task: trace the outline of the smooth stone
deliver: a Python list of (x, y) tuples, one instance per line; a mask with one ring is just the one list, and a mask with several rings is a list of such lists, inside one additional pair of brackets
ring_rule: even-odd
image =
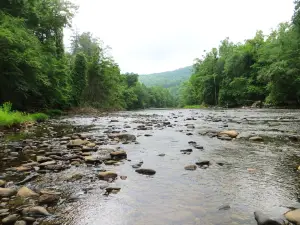
[(295, 224), (300, 225), (300, 209), (297, 209), (289, 211), (284, 214), (285, 218), (290, 222)]
[(127, 178), (127, 176), (120, 176), (121, 181), (122, 180), (126, 180)]
[(14, 189), (10, 188), (0, 188), (0, 197), (10, 197), (16, 194), (18, 192)]
[(163, 153), (161, 154), (160, 154), (157, 156), (163, 157), (166, 155)]
[(239, 133), (237, 131), (233, 130), (225, 130), (227, 131), (222, 131), (217, 134), (220, 135), (226, 135), (232, 138), (236, 138), (237, 137)]
[(114, 159), (126, 159), (127, 157), (127, 153), (126, 152), (122, 150), (123, 151), (115, 151), (110, 153), (111, 158)]
[(221, 140), (230, 141), (233, 139), (229, 136), (225, 135), (218, 135), (217, 138)]
[(118, 161), (112, 160), (107, 160), (109, 161), (105, 161), (104, 164), (107, 165), (114, 165), (120, 163)]
[(191, 149), (187, 149), (183, 150), (181, 150), (179, 151), (185, 153), (189, 152), (193, 152), (193, 150)]
[(68, 178), (67, 177), (67, 181), (75, 181), (79, 180), (83, 178), (83, 175), (78, 173), (79, 174), (75, 174)]
[(48, 161), (52, 161), (52, 158), (43, 156), (37, 156), (36, 162), (37, 161), (39, 163), (47, 162)]
[(0, 180), (0, 187), (4, 187), (5, 186), (6, 182), (5, 180)]
[(84, 159), (85, 162), (88, 163), (101, 163), (101, 161), (98, 157), (94, 156), (85, 156)]
[(19, 216), (18, 214), (12, 214), (2, 219), (2, 223), (5, 224), (12, 224), (18, 220)]
[(223, 205), (219, 207), (218, 210), (229, 210), (231, 208), (230, 205)]
[(153, 175), (157, 172), (155, 170), (151, 169), (139, 169), (135, 170), (137, 173), (145, 175)]
[(255, 220), (257, 221), (257, 225), (284, 225), (285, 223), (282, 219), (274, 220), (269, 218), (268, 216), (261, 212), (257, 211), (255, 211), (254, 214)]
[(193, 171), (197, 169), (197, 166), (195, 165), (187, 165), (189, 166), (185, 166), (184, 169), (187, 170)]
[(22, 219), (30, 223), (36, 222), (35, 221), (36, 219), (32, 217), (22, 217)]
[(0, 209), (0, 215), (1, 213), (5, 213), (9, 212), (9, 209)]
[(6, 202), (7, 202), (11, 199), (9, 198), (2, 198), (1, 201)]
[(50, 161), (48, 161), (40, 164), (41, 167), (43, 167), (56, 164), (56, 161), (54, 160)]
[(32, 167), (18, 166), (20, 167), (15, 167), (14, 169), (19, 172), (23, 172), (32, 170)]
[(259, 136), (253, 136), (255, 137), (250, 137), (249, 140), (252, 141), (263, 141), (263, 138)]
[(25, 208), (22, 210), (22, 214), (25, 215), (29, 215), (34, 217), (35, 216), (48, 216), (52, 215), (43, 207), (39, 206), (36, 206), (32, 207)]
[(14, 225), (26, 225), (27, 224), (26, 221), (22, 220), (19, 220), (15, 222)]
[(24, 197), (24, 198), (37, 197), (38, 195), (37, 193), (28, 188), (24, 186), (22, 187), (21, 187), (17, 193), (17, 196)]

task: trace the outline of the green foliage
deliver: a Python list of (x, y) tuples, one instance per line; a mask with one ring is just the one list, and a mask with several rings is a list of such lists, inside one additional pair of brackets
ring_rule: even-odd
[(46, 111), (45, 114), (49, 115), (51, 117), (64, 115), (65, 114), (62, 110), (58, 109), (50, 109)]
[(5, 102), (0, 108), (0, 127), (10, 127), (23, 124), (24, 123), (32, 121), (42, 122), (48, 119), (48, 115), (47, 115), (43, 113), (39, 113), (29, 114), (23, 113), (16, 111), (12, 111), (12, 103), (8, 102)]
[(87, 82), (87, 75), (86, 77), (87, 71), (87, 64), (86, 59), (84, 54), (80, 53), (78, 53), (77, 55), (76, 53), (75, 59), (72, 77), (73, 81), (73, 91), (74, 101), (75, 105), (78, 105), (80, 103), (84, 89), (86, 88)]
[(35, 121), (39, 122), (43, 122), (47, 120), (48, 118), (49, 120), (49, 116), (43, 113), (33, 113), (35, 114), (30, 114), (30, 117)]
[(182, 108), (189, 109), (204, 109), (208, 107), (204, 105), (187, 105)]
[(300, 104), (300, 28), (300, 19), (299, 15), (300, 1), (295, 1), (295, 12), (293, 18), (293, 23), (282, 23), (268, 36), (263, 35), (262, 31), (258, 31), (252, 39), (247, 40), (243, 43), (233, 43), (227, 38), (223, 40), (218, 48), (214, 48), (201, 59), (197, 59), (194, 65), (193, 73), (188, 82), (184, 83), (181, 88), (180, 95), (180, 105), (201, 104), (231, 106), (249, 105), (256, 101), (264, 101), (269, 104), (274, 105), (279, 105)]

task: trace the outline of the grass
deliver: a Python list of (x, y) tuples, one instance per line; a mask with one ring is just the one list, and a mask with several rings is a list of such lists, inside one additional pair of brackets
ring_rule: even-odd
[(204, 105), (187, 105), (182, 108), (189, 109), (203, 109), (208, 107)]
[(28, 122), (40, 122), (44, 121), (48, 119), (48, 115), (47, 115), (43, 113), (39, 113), (29, 114), (21, 112), (16, 111), (12, 111), (12, 104), (8, 102), (5, 102), (0, 108), (0, 127), (11, 127), (16, 126), (27, 123)]

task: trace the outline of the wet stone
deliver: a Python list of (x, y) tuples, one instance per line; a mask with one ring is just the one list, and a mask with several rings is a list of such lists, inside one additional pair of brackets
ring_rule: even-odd
[(184, 167), (185, 170), (189, 170), (192, 171), (197, 169), (197, 166), (195, 165), (189, 165)]
[(6, 224), (12, 224), (18, 220), (19, 216), (18, 214), (14, 214), (10, 215), (2, 219), (2, 223), (5, 225)]
[(145, 175), (153, 175), (157, 172), (155, 170), (151, 169), (139, 169), (135, 170), (137, 173)]
[(19, 220), (15, 222), (14, 225), (26, 225), (27, 224), (26, 221), (22, 220)]

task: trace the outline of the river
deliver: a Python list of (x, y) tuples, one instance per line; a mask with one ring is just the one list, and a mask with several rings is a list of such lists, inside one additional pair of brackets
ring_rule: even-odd
[[(46, 172), (37, 180), (25, 184), (37, 192), (43, 188), (51, 188), (63, 192), (62, 202), (48, 208), (57, 217), (38, 220), (43, 224), (95, 225), (103, 224), (112, 225), (150, 224), (154, 225), (199, 224), (203, 225), (256, 224), (253, 214), (257, 209), (272, 217), (279, 217), (287, 210), (286, 206), (297, 204), (300, 185), (300, 178), (297, 168), (300, 164), (300, 153), (299, 148), (300, 114), (299, 110), (257, 109), (200, 110), (159, 110), (112, 113), (106, 116), (72, 116), (50, 121), (51, 129), (35, 131), (34, 135), (29, 136), (31, 141), (40, 140), (49, 144), (47, 149), (54, 149), (65, 144), (59, 138), (81, 132), (89, 135), (94, 142), (106, 141), (98, 144), (103, 148), (103, 144), (108, 144), (111, 148), (120, 147), (126, 151), (128, 157), (115, 165), (94, 165), (80, 164), (58, 172)], [(24, 143), (24, 138), (13, 134), (6, 137), (6, 147), (0, 149), (0, 157), (5, 158), (0, 164), (0, 178), (11, 181), (20, 181), (26, 176), (22, 173), (8, 169), (19, 165), (45, 152), (38, 147), (33, 151), (41, 151), (29, 156), (23, 151), (10, 160), (11, 152), (5, 150), (13, 138), (13, 143)], [(119, 177), (107, 185), (122, 188), (117, 194), (104, 195), (106, 182), (97, 179), (98, 168), (116, 172)], [(123, 143), (107, 139), (107, 132), (126, 132), (137, 137), (137, 142)], [(212, 134), (223, 130), (235, 130), (240, 134), (232, 140), (220, 140)], [(156, 171), (155, 175), (147, 176), (135, 172), (133, 165), (143, 161), (142, 168), (152, 169)], [(185, 170), (184, 167), (206, 160), (210, 162), (209, 167), (198, 167), (195, 171)], [(79, 172), (84, 178), (69, 182), (66, 178)], [(263, 139), (259, 141), (248, 140), (255, 135)], [(66, 201), (71, 195), (80, 196), (73, 201)], [(191, 154), (184, 154), (179, 150), (192, 149)], [(190, 145), (191, 141), (196, 142), (200, 148)], [(2, 204), (0, 209), (10, 207), (9, 204)], [(146, 129), (136, 129), (140, 125), (145, 125)]]

